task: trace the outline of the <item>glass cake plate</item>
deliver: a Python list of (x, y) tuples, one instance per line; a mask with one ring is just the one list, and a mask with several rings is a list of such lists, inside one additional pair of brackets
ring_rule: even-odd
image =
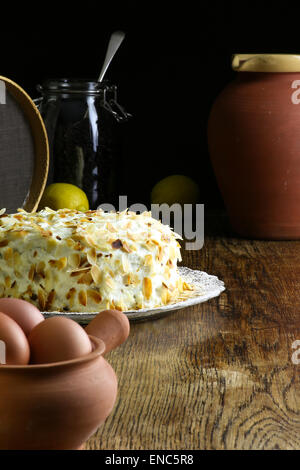
[[(125, 313), (130, 320), (139, 321), (143, 321), (162, 317), (171, 312), (177, 310), (201, 303), (218, 296), (225, 290), (224, 282), (217, 277), (198, 270), (193, 270), (186, 267), (178, 267), (179, 272), (183, 280), (194, 287), (192, 291), (185, 291), (180, 298), (176, 300), (176, 302), (165, 305), (159, 307), (125, 311)], [(46, 318), (51, 316), (58, 315), (64, 316), (72, 319), (80, 323), (85, 324), (92, 320), (99, 312), (42, 312)]]

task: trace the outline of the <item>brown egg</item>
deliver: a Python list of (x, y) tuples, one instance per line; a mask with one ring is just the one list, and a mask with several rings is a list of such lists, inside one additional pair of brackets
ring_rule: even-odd
[(89, 338), (86, 332), (79, 324), (72, 320), (64, 317), (55, 316), (47, 319), (36, 326), (31, 332), (28, 338), (31, 352), (30, 361), (33, 364), (39, 364), (57, 362), (78, 358), (92, 352), (92, 346)]
[(115, 348), (126, 340), (129, 334), (130, 330), (130, 326), (129, 321), (126, 315), (120, 311), (116, 310), (104, 310), (97, 315), (88, 325), (84, 330), (90, 335), (95, 336), (104, 341), (106, 348), (104, 354), (110, 351)]
[(20, 299), (8, 298), (0, 298), (0, 311), (4, 313), (10, 317), (17, 322), (24, 332), (27, 337), (31, 330), (39, 323), (44, 320), (44, 318), (40, 311), (36, 307), (30, 303), (26, 301)]
[(19, 325), (11, 318), (4, 313), (0, 312), (0, 353), (0, 363), (10, 365), (24, 365), (28, 364), (30, 356), (30, 351), (28, 342), (26, 337), (23, 331)]

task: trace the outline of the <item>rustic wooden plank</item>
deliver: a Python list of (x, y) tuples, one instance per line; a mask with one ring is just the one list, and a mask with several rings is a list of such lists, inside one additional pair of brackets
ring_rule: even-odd
[(217, 275), (226, 282), (226, 291), (218, 298), (197, 306), (175, 312), (164, 318), (150, 322), (132, 324), (130, 336), (126, 343), (108, 355), (107, 359), (115, 369), (119, 380), (119, 396), (113, 413), (86, 445), (87, 449), (294, 449), (300, 448), (300, 365), (292, 364), (292, 342), (300, 337), (300, 242), (271, 242), (222, 237), (211, 235), (200, 252), (185, 252), (183, 264)]

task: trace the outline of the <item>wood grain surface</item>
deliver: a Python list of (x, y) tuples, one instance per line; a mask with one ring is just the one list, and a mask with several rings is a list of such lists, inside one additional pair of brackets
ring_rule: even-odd
[(114, 410), (105, 423), (86, 444), (86, 449), (176, 449), (300, 449), (300, 366), (292, 363), (292, 343), (300, 338), (300, 241), (252, 241), (232, 237), (230, 233), (221, 236), (211, 233), (206, 239), (202, 250), (183, 253), (183, 264), (216, 275), (225, 282), (226, 290), (220, 297), (199, 305), (170, 313), (167, 317), (152, 321), (131, 324), (131, 333), (126, 343), (107, 355), (107, 359), (114, 368), (119, 379), (119, 394)]

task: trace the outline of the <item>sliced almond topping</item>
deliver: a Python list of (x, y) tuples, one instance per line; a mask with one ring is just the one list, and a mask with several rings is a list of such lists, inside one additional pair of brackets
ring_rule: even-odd
[(40, 230), (42, 237), (46, 238), (50, 238), (52, 236), (52, 232), (50, 230), (46, 230), (42, 229)]
[(168, 267), (169, 266), (166, 266), (164, 272), (164, 276), (166, 279), (170, 279), (171, 273), (170, 275), (170, 271)]
[(79, 303), (84, 306), (88, 305), (87, 304), (87, 295), (86, 291), (82, 291), (84, 290), (80, 291), (78, 295)]
[(63, 257), (59, 259), (58, 262), (58, 269), (60, 269), (60, 270), (65, 268), (67, 265), (67, 257)]
[(71, 272), (70, 276), (73, 277), (75, 277), (83, 274), (84, 273), (88, 273), (91, 269), (90, 267), (86, 267), (84, 268), (78, 269)]
[(24, 230), (20, 229), (16, 230), (14, 230), (12, 234), (14, 237), (15, 238), (24, 238), (27, 234), (28, 236), (28, 232)]
[(145, 243), (146, 246), (148, 250), (152, 251), (156, 251), (156, 245), (153, 244), (151, 240), (147, 240)]
[(45, 268), (46, 266), (44, 261), (41, 261), (37, 264), (36, 269), (36, 273), (40, 275), (44, 278), (45, 278)]
[(127, 256), (123, 254), (122, 255), (122, 259), (121, 257), (123, 272), (125, 273), (129, 272), (130, 268), (129, 262)]
[(122, 242), (123, 246), (122, 249), (128, 253), (132, 252), (131, 251), (130, 247), (129, 246), (126, 241), (124, 241)]
[(125, 284), (127, 286), (131, 284), (131, 275), (129, 274), (125, 274), (127, 275), (123, 276), (123, 280), (124, 286)]
[(35, 273), (35, 266), (33, 263), (33, 266), (32, 264), (28, 274), (28, 279), (32, 281), (33, 281)]
[(95, 283), (96, 284), (100, 284), (102, 279), (102, 273), (100, 269), (97, 265), (93, 265), (91, 269), (91, 274), (93, 279)]
[(71, 288), (66, 295), (66, 299), (69, 300), (74, 297), (75, 293), (76, 293), (76, 289), (75, 288)]
[(132, 234), (131, 232), (127, 232), (127, 236), (130, 240), (135, 241), (137, 241), (139, 239), (138, 235)]
[(160, 245), (158, 248), (158, 253), (157, 258), (159, 262), (161, 262), (163, 258), (164, 251), (162, 247)]
[(166, 293), (166, 303), (168, 303), (172, 300), (172, 296), (169, 290), (167, 290)]
[(16, 214), (12, 216), (14, 217), (14, 218), (20, 221), (21, 221), (25, 218), (20, 214)]
[(97, 247), (97, 243), (96, 242), (91, 236), (87, 235), (86, 234), (85, 239), (87, 244), (94, 247)]
[(183, 288), (184, 290), (188, 290), (190, 291), (194, 290), (193, 287), (184, 281), (183, 282)]
[(182, 293), (184, 289), (183, 288), (183, 282), (181, 277), (179, 277), (179, 279), (177, 281), (177, 287), (180, 293)]
[(87, 272), (80, 277), (77, 282), (78, 284), (82, 284), (91, 285), (93, 283), (93, 279), (91, 273), (89, 272)]
[(33, 294), (31, 285), (30, 284), (27, 286), (27, 290), (23, 293), (26, 294), (27, 294), (31, 297)]
[(48, 263), (52, 266), (60, 270), (64, 269), (67, 265), (67, 257), (63, 257), (57, 260), (49, 260)]
[(6, 276), (5, 279), (5, 286), (8, 288), (12, 287), (11, 286), (11, 280), (10, 276)]
[(90, 249), (87, 254), (87, 258), (88, 262), (92, 265), (96, 263), (97, 259), (97, 255), (96, 250), (94, 247)]
[(10, 240), (5, 239), (3, 240), (1, 240), (0, 243), (0, 247), (4, 247), (8, 245), (9, 241)]
[(132, 227), (132, 223), (133, 222), (129, 221), (125, 224), (124, 229), (130, 229)]
[(39, 308), (42, 310), (44, 310), (46, 305), (46, 300), (44, 292), (40, 289), (38, 291), (38, 296)]
[(117, 229), (114, 227), (113, 226), (109, 221), (106, 226), (109, 231), (112, 232), (117, 232)]
[(54, 289), (52, 289), (48, 295), (46, 302), (46, 306), (45, 304), (46, 311), (49, 311), (56, 295), (56, 293)]
[(69, 264), (71, 268), (75, 268), (75, 269), (79, 267), (81, 259), (81, 257), (79, 253), (72, 253), (68, 258), (68, 264)]
[[(76, 233), (72, 235), (72, 239), (77, 242), (80, 241), (85, 241), (85, 237), (82, 235), (78, 233)], [(78, 228), (75, 226), (77, 225), (73, 226), (74, 228)]]
[(19, 252), (15, 251), (13, 255), (13, 262), (14, 266), (16, 266), (20, 264), (21, 258)]
[(111, 288), (114, 288), (115, 286), (115, 284), (112, 278), (111, 277), (107, 277), (105, 280), (106, 285)]
[(153, 258), (151, 254), (149, 254), (145, 256), (144, 260), (144, 264), (145, 266), (149, 266), (153, 265)]
[(121, 312), (125, 310), (127, 308), (121, 303), (119, 304), (115, 304), (115, 310), (121, 311)]
[(9, 266), (12, 266), (13, 258), (13, 249), (10, 247), (8, 247), (5, 251), (3, 256), (4, 256), (5, 261), (6, 261)]
[(146, 299), (149, 299), (151, 297), (152, 291), (152, 283), (151, 279), (150, 279), (146, 277), (143, 280), (143, 293)]
[(57, 246), (57, 241), (53, 238), (49, 238), (47, 241), (47, 251), (51, 251), (50, 252), (56, 248)]
[(131, 274), (131, 283), (135, 285), (139, 285), (140, 283), (141, 282), (139, 277), (138, 274)]
[(85, 253), (82, 253), (81, 256), (80, 263), (79, 267), (81, 268), (86, 267), (88, 267), (89, 263), (88, 262), (87, 257)]
[(75, 243), (74, 248), (73, 246), (74, 250), (78, 251), (82, 251), (86, 248), (85, 247), (82, 243), (79, 242)]
[(88, 297), (92, 299), (94, 302), (98, 304), (99, 303), (102, 301), (102, 297), (101, 297), (100, 293), (96, 292), (98, 291), (92, 290), (88, 290), (87, 293)]
[(164, 288), (162, 291), (161, 298), (162, 302), (164, 305), (168, 303), (168, 292), (167, 288)]

